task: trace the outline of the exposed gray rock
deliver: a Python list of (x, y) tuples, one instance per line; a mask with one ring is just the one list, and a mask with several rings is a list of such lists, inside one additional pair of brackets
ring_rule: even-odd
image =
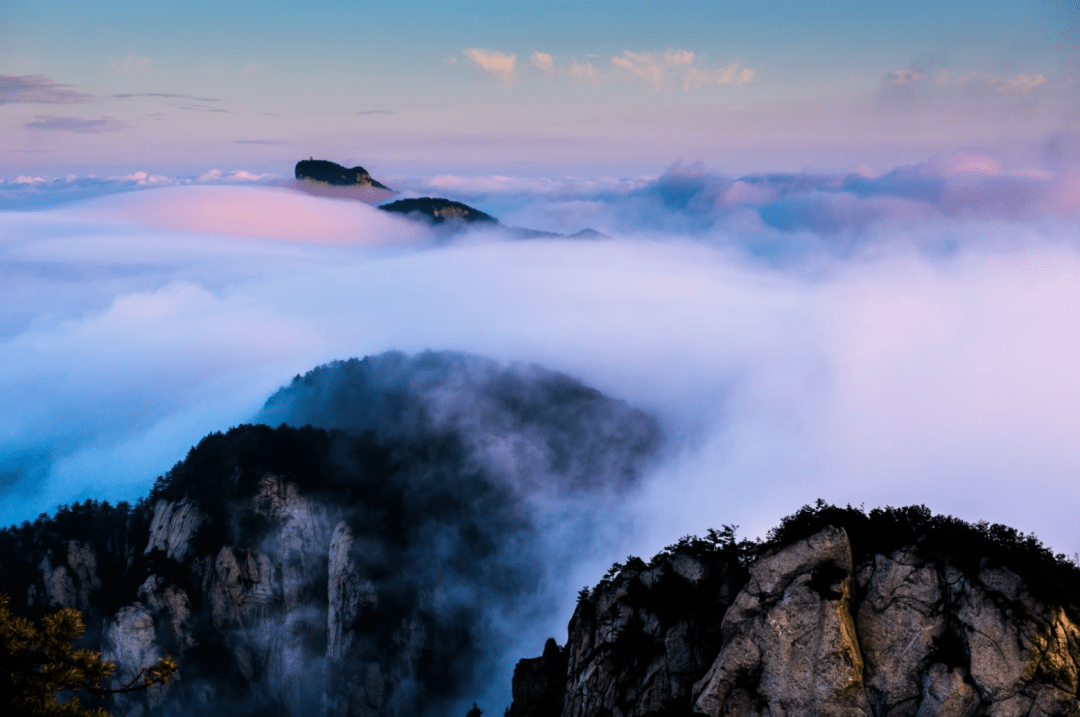
[[(852, 548), (845, 530), (829, 527), (815, 535), (758, 557), (741, 583), (735, 566), (721, 562), (717, 553), (702, 560), (678, 551), (659, 556), (642, 569), (626, 568), (582, 599), (570, 624), (565, 696), (561, 708), (539, 711), (536, 685), (558, 678), (557, 667), (538, 677), (542, 661), (523, 661), (516, 672), (511, 716), (626, 717), (697, 714), (709, 717), (769, 717), (819, 715), (862, 717), (1020, 717), (1024, 715), (1080, 716), (1080, 629), (1066, 611), (1035, 600), (1020, 576), (984, 560), (981, 569), (961, 569), (947, 560), (922, 558), (913, 546), (853, 563)], [(659, 589), (661, 576), (679, 575), (690, 589), (679, 594), (677, 618), (660, 619), (671, 596)], [(708, 643), (709, 625), (718, 626), (719, 640)], [(709, 581), (719, 568), (725, 573), (721, 586)], [(725, 594), (738, 590), (729, 608)]]
[(722, 627), (723, 649), (703, 679), (694, 686), (694, 711), (707, 715), (742, 715), (748, 712), (775, 715), (870, 715), (863, 682), (863, 661), (850, 608), (853, 590), (851, 547), (843, 530), (831, 528), (754, 563), (748, 583), (725, 616)]
[[(111, 689), (120, 689), (130, 684), (137, 676), (142, 667), (152, 665), (163, 655), (158, 648), (156, 631), (153, 617), (145, 605), (137, 603), (121, 608), (107, 630), (102, 658), (115, 664), (116, 669), (111, 679)], [(115, 697), (115, 710), (129, 717), (141, 717), (150, 708), (157, 708), (163, 703), (166, 693), (176, 685), (157, 685), (143, 693), (121, 694)]]
[(50, 607), (75, 607), (76, 601), (76, 594), (74, 585), (67, 567), (63, 564), (55, 567), (51, 566), (51, 561), (47, 555), (39, 565), (41, 577), (44, 587), (46, 605)]
[(143, 554), (148, 554), (154, 550), (163, 550), (169, 558), (180, 562), (187, 558), (194, 535), (204, 519), (195, 505), (186, 500), (176, 503), (169, 501), (159, 500), (155, 505), (149, 532), (149, 539)]
[(923, 699), (924, 685), (930, 684), (935, 695), (941, 693), (945, 672), (928, 683), (918, 670), (911, 667), (925, 665), (946, 629), (943, 591), (940, 577), (936, 569), (910, 552), (902, 551), (889, 556), (878, 555), (859, 573), (862, 597), (856, 616), (856, 627), (866, 666), (864, 674), (868, 698), (879, 714), (913, 715)]

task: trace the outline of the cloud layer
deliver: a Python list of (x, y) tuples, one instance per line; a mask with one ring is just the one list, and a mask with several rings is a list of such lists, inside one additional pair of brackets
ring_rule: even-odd
[(1053, 171), (1037, 168), (1007, 169), (1000, 157), (986, 152), (960, 151), (915, 164), (882, 171), (864, 165), (842, 174), (776, 173), (733, 176), (713, 171), (699, 163), (675, 163), (655, 178), (535, 180), (501, 176), (469, 177), (442, 175), (429, 180), (429, 191), (453, 192), (462, 201), (478, 203), (510, 224), (570, 234), (587, 226), (609, 234), (669, 236), (673, 232), (722, 245), (785, 244), (792, 235), (802, 236), (801, 248), (806, 251), (845, 252), (904, 230), (931, 243), (942, 233), (925, 231), (929, 227), (960, 227), (971, 222), (1000, 221), (1039, 221), (1074, 216), (1080, 203), (1080, 170), (1064, 165)]
[[(1033, 174), (988, 155), (967, 151), (881, 172), (865, 168), (843, 175), (722, 175), (697, 165), (674, 165), (658, 177), (625, 180), (438, 177), (414, 188), (474, 202), (510, 224), (533, 226), (544, 217), (564, 231), (593, 225), (614, 237), (609, 240), (525, 240), (490, 229), (450, 238), (350, 201), (301, 195), (285, 187), (207, 183), (116, 194), (47, 209), (0, 212), (0, 488), (5, 523), (81, 498), (135, 499), (204, 435), (251, 419), (276, 388), (323, 362), (386, 351), (459, 350), (561, 370), (661, 417), (669, 443), (640, 490), (622, 495), (616, 518), (627, 529), (557, 577), (571, 588), (595, 581), (612, 560), (652, 552), (684, 534), (736, 523), (744, 535), (758, 535), (800, 505), (815, 500), (871, 505), (920, 503), (971, 520), (988, 519), (1034, 532), (1062, 553), (1080, 550), (1074, 468), (1080, 463), (1080, 342), (1072, 328), (1080, 308), (1080, 248), (1074, 228), (1080, 179), (1069, 170)], [(560, 629), (573, 607), (571, 589), (557, 615), (537, 632)]]

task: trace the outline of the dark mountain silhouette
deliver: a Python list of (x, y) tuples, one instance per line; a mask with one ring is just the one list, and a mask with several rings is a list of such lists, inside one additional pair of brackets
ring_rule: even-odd
[(309, 180), (337, 186), (356, 186), (390, 190), (385, 185), (376, 180), (362, 167), (358, 166), (347, 168), (331, 161), (310, 159), (297, 162), (295, 169), (295, 177), (299, 180)]
[(496, 218), (479, 210), (462, 203), (443, 198), (427, 197), (401, 199), (378, 207), (387, 212), (419, 216), (435, 224), (441, 224), (445, 222), (500, 224)]
[[(549, 584), (560, 581), (564, 565), (591, 545), (589, 512), (631, 489), (660, 436), (654, 419), (563, 374), (451, 352), (427, 352), (415, 356), (393, 353), (321, 366), (274, 394), (258, 418), (278, 425), (244, 425), (205, 437), (135, 505), (86, 502), (0, 532), (0, 589), (22, 613), (36, 617), (62, 606), (81, 609), (88, 624), (87, 644), (117, 664), (116, 685), (167, 652), (176, 657), (181, 669), (169, 686), (109, 699), (115, 715), (310, 714), (415, 717), (446, 714), (452, 705), (483, 691), (516, 634), (516, 624), (551, 612)], [(555, 521), (580, 535), (571, 546), (539, 528)]]
[(443, 198), (429, 197), (403, 199), (378, 206), (384, 211), (401, 214), (407, 217), (419, 219), (440, 227), (454, 229), (469, 225), (474, 225), (500, 227), (506, 234), (521, 239), (552, 238), (595, 239), (609, 239), (610, 237), (594, 230), (586, 228), (571, 235), (565, 235), (553, 232), (504, 225), (496, 218), (480, 210), (463, 203)]

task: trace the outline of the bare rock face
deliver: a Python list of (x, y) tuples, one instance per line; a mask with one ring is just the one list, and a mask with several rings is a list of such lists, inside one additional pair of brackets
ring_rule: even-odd
[(863, 662), (851, 610), (853, 587), (851, 550), (844, 530), (831, 528), (753, 564), (750, 579), (725, 616), (722, 627), (723, 648), (706, 675), (694, 688), (694, 711), (705, 715), (728, 716), (752, 714), (789, 715), (813, 714), (852, 717), (871, 714), (863, 683)]
[[(523, 661), (516, 672), (511, 716), (626, 717), (699, 714), (708, 717), (771, 717), (813, 715), (856, 717), (1019, 717), (1023, 715), (1080, 715), (1080, 628), (1066, 610), (1035, 599), (1021, 576), (986, 561), (963, 569), (946, 558), (928, 559), (913, 546), (853, 561), (852, 545), (844, 528), (829, 527), (808, 538), (759, 554), (746, 574), (717, 552), (692, 561), (678, 551), (656, 557), (645, 570), (627, 567), (583, 598), (570, 624), (562, 710), (539, 709), (537, 660)], [(663, 595), (657, 591), (657, 575), (723, 576), (719, 584), (705, 577), (687, 578), (676, 619), (663, 619)], [(544, 679), (558, 679), (557, 666), (550, 668)]]
[[(159, 651), (153, 615), (143, 604), (137, 603), (121, 608), (107, 629), (103, 658), (118, 666), (111, 679), (110, 688), (120, 689), (134, 680), (142, 666), (151, 665), (164, 655)], [(159, 706), (170, 686), (156, 686), (144, 693), (121, 694), (115, 698), (117, 710), (131, 717), (141, 717), (150, 708)]]
[(144, 555), (156, 550), (164, 551), (168, 558), (180, 562), (188, 556), (195, 533), (204, 520), (197, 507), (189, 501), (174, 502), (159, 500), (155, 505)]
[[(387, 694), (387, 687), (382, 666), (373, 657), (378, 653), (366, 635), (351, 630), (350, 626), (360, 623), (378, 607), (378, 597), (372, 582), (357, 565), (353, 555), (355, 540), (353, 533), (346, 523), (341, 522), (335, 527), (330, 543), (328, 565), (328, 593), (327, 640), (325, 674), (326, 688), (323, 704), (326, 714), (335, 716), (356, 715), (366, 716), (381, 714)], [(355, 658), (358, 654), (363, 661), (359, 665)], [(358, 680), (354, 678), (358, 674), (362, 677)]]

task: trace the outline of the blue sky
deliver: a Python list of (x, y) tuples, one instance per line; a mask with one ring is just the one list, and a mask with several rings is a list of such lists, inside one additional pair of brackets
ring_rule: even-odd
[[(677, 160), (698, 160), (732, 171), (815, 168), (839, 170), (865, 163), (887, 167), (958, 149), (993, 149), (1037, 165), (1047, 136), (1076, 132), (1080, 69), (1080, 13), (1075, 2), (868, 3), (864, 2), (541, 2), (339, 3), (193, 2), (162, 4), (7, 0), (0, 9), (0, 77), (10, 78), (0, 92), (0, 176), (107, 172), (200, 173), (212, 168), (287, 173), (296, 157), (313, 155), (355, 161), (386, 172), (506, 172), (530, 175), (652, 173)], [(35, 78), (33, 91), (14, 92), (11, 78)]]

